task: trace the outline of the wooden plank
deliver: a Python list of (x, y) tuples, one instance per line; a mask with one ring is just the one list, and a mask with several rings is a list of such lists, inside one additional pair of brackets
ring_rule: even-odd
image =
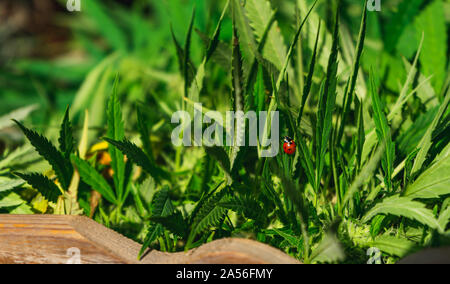
[(44, 264), (57, 263), (109, 263), (143, 263), (152, 264), (156, 263), (163, 264), (167, 263), (178, 264), (274, 264), (281, 263), (298, 264), (297, 260), (276, 249), (264, 244), (255, 241), (242, 239), (224, 239), (215, 241), (184, 253), (164, 253), (153, 250), (147, 252), (141, 261), (136, 260), (141, 245), (85, 217), (72, 216), (38, 215), (0, 215), (0, 263), (40, 263)]

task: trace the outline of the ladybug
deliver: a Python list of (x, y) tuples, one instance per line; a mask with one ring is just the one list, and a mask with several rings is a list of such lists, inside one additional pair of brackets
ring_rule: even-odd
[(296, 144), (293, 139), (287, 136), (284, 139), (284, 143), (283, 148), (285, 153), (289, 155), (291, 155), (295, 154), (296, 148)]

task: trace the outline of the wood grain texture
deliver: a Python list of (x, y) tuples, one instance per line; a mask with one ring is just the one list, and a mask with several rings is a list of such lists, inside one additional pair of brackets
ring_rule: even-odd
[(164, 253), (153, 250), (147, 252), (141, 261), (136, 260), (141, 245), (105, 227), (86, 217), (70, 216), (38, 215), (0, 215), (0, 263), (38, 263), (53, 264), (66, 263), (72, 258), (68, 250), (72, 248), (79, 249), (81, 263), (121, 263), (132, 264), (136, 263), (155, 264), (270, 264), (298, 264), (299, 262), (282, 252), (267, 245), (255, 241), (243, 239), (224, 239), (215, 241), (184, 253)]

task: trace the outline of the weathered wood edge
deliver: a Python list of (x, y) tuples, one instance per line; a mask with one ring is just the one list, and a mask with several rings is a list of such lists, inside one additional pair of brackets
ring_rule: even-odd
[[(112, 230), (105, 227), (86, 217), (45, 215), (0, 215), (0, 263), (66, 263), (69, 257), (65, 254), (67, 249), (73, 247), (80, 247), (83, 263), (170, 264), (298, 264), (299, 262), (281, 251), (267, 245), (255, 241), (244, 239), (223, 239), (212, 242), (187, 252), (173, 253), (164, 253), (154, 250), (148, 250), (141, 261), (136, 260), (141, 245)], [(450, 247), (428, 249), (406, 257), (398, 264), (450, 264)]]
[[(82, 246), (92, 254), (94, 249), (97, 256), (92, 258), (110, 263), (149, 264), (192, 264), (197, 263), (210, 264), (214, 263), (221, 264), (227, 263), (234, 264), (238, 263), (245, 264), (299, 264), (297, 260), (278, 250), (269, 246), (255, 241), (243, 239), (223, 239), (212, 242), (187, 252), (173, 253), (164, 253), (153, 250), (148, 250), (142, 260), (138, 261), (137, 256), (141, 245), (126, 237), (95, 222), (87, 217), (72, 216), (38, 215), (0, 215), (0, 263), (4, 263), (25, 255), (35, 253), (36, 255), (26, 258), (25, 263), (59, 262), (66, 255), (52, 259), (49, 255), (44, 255), (45, 249), (39, 244), (39, 240), (45, 241), (47, 245), (61, 246), (60, 240), (64, 244), (64, 248), (50, 248), (53, 254), (48, 253), (54, 257), (54, 251), (63, 253), (68, 246)], [(96, 263), (92, 259), (90, 263)]]

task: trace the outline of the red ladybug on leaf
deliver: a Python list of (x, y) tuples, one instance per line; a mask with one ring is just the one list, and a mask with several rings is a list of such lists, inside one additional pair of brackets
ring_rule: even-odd
[(283, 148), (284, 152), (289, 155), (294, 155), (296, 150), (296, 144), (293, 139), (287, 136), (284, 139), (284, 143)]

